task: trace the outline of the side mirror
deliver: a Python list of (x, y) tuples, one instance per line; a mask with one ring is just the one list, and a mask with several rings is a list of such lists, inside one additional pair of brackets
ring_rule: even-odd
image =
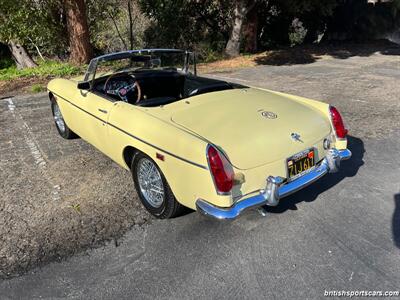
[(89, 90), (91, 86), (89, 81), (82, 81), (84, 82), (79, 82), (77, 86), (78, 89), (83, 90)]

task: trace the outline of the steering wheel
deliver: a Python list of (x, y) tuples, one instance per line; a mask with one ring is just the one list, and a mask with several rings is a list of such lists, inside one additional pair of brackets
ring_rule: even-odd
[[(139, 102), (141, 98), (141, 88), (139, 84), (139, 83), (134, 76), (135, 75), (129, 75), (122, 73), (116, 73), (110, 75), (105, 82), (104, 86), (104, 90), (106, 94), (115, 95), (121, 98), (123, 101), (128, 102), (128, 94), (131, 92), (136, 92), (137, 97), (136, 98), (135, 103)], [(115, 89), (109, 89), (108, 86), (112, 79), (116, 79), (118, 77), (124, 77), (122, 76), (129, 77), (129, 83), (123, 86), (120, 86)]]

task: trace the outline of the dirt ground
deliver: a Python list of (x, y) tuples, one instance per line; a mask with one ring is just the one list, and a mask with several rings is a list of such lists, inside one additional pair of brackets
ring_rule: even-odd
[(38, 78), (33, 77), (29, 78), (21, 78), (13, 80), (1, 81), (0, 82), (0, 98), (13, 97), (13, 96), (27, 94), (32, 93), (31, 88), (31, 86), (35, 84), (39, 84), (44, 87), (45, 87), (51, 78)]
[[(52, 120), (49, 102), (45, 94), (0, 99), (0, 277), (10, 277), (52, 260), (59, 260), (89, 248), (98, 246), (110, 240), (118, 244), (118, 239), (133, 226), (143, 228), (156, 221), (143, 209), (134, 190), (131, 175), (82, 140), (65, 141), (58, 136)], [(353, 54), (347, 57), (324, 57), (312, 62), (294, 63), (287, 65), (259, 65), (255, 67), (215, 73), (211, 76), (246, 84), (268, 88), (326, 101), (338, 106), (342, 112), (353, 136), (365, 140), (388, 136), (400, 129), (400, 104), (398, 96), (400, 92), (400, 58), (392, 47), (388, 53)]]
[(10, 100), (0, 100), (0, 171), (0, 277), (5, 277), (22, 271), (51, 259), (60, 259), (88, 246), (98, 245), (109, 239), (117, 240), (128, 228), (145, 223), (149, 218), (137, 199), (129, 172), (122, 169), (82, 140), (66, 141), (58, 136), (53, 124), (47, 95), (28, 96)]
[(253, 67), (266, 65), (267, 66), (284, 66), (310, 64), (322, 60), (331, 58), (340, 60), (358, 56), (359, 57), (367, 57), (373, 54), (394, 55), (400, 55), (400, 49), (398, 45), (385, 40), (380, 40), (368, 43), (347, 43), (320, 45), (301, 46), (276, 50), (271, 50), (255, 54), (242, 55), (235, 58), (219, 60), (211, 63), (202, 63), (197, 66), (200, 73), (218, 73), (235, 70), (235, 69)]

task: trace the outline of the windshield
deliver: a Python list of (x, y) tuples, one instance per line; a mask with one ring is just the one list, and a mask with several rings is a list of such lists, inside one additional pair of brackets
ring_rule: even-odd
[(85, 80), (91, 80), (110, 74), (122, 72), (127, 72), (145, 70), (170, 70), (181, 71), (187, 73), (189, 72), (190, 64), (193, 63), (192, 53), (186, 51), (170, 49), (161, 50), (155, 49), (151, 49), (147, 50), (138, 50), (122, 52), (104, 55), (96, 58), (92, 60), (86, 73)]

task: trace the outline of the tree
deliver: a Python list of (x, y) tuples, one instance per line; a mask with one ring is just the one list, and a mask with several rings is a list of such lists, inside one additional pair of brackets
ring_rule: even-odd
[(128, 5), (127, 3), (128, 8), (129, 24), (129, 34), (130, 46), (130, 50), (133, 50), (134, 39), (133, 34), (133, 26), (132, 9), (132, 0), (128, 0)]
[(362, 41), (387, 37), (387, 35), (400, 27), (400, 0), (370, 2), (359, 0), (347, 0), (339, 3), (335, 9), (332, 16), (327, 23), (327, 28), (323, 38), (323, 42), (350, 40)]
[(27, 51), (22, 45), (17, 42), (10, 40), (9, 42), (8, 40), (8, 44), (12, 57), (16, 64), (18, 69), (20, 69), (36, 67), (37, 65), (33, 60)]
[(91, 38), (91, 42), (94, 48), (103, 52), (113, 52), (144, 47), (144, 33), (149, 25), (150, 21), (148, 17), (144, 15), (139, 5), (138, 0), (105, 0), (101, 1), (93, 0), (86, 0), (89, 27)]
[(254, 7), (248, 12), (245, 24), (244, 25), (243, 35), (244, 41), (244, 50), (245, 52), (254, 53), (258, 50), (258, 36), (259, 18), (258, 5), (254, 5)]
[(192, 43), (197, 41), (198, 35), (193, 33), (195, 32), (197, 23), (192, 17), (189, 10), (189, 1), (185, 0), (141, 0), (140, 4), (144, 12), (152, 21), (150, 26), (146, 32), (146, 38), (150, 47), (163, 47), (168, 48), (177, 47), (177, 48), (190, 46)]
[(244, 21), (248, 12), (252, 9), (255, 4), (255, 0), (234, 0), (234, 12), (233, 23), (229, 39), (226, 46), (225, 50), (225, 54), (230, 57), (234, 57), (239, 55), (240, 51), (240, 45), (242, 34), (242, 29)]
[(86, 5), (84, 0), (65, 0), (64, 4), (66, 12), (67, 26), (69, 38), (70, 54), (70, 60), (77, 64), (88, 63), (92, 57), (93, 53), (92, 47), (90, 43), (90, 39), (89, 30), (86, 12)]
[(34, 67), (36, 66), (36, 64), (31, 57), (25, 48), (20, 42), (26, 34), (24, 26), (21, 26), (24, 28), (16, 28), (18, 24), (23, 25), (27, 23), (23, 20), (28, 10), (25, 2), (18, 4), (10, 0), (0, 0), (0, 23), (2, 24), (0, 28), (0, 40), (6, 43), (10, 50), (13, 59), (17, 65), (18, 69)]
[[(327, 0), (323, 1), (317, 0), (303, 0), (299, 1), (293, 0), (281, 0), (279, 6), (281, 10), (291, 17), (292, 20), (296, 19), (300, 20), (303, 24), (306, 30), (306, 34), (304, 39), (304, 43), (313, 43), (317, 41), (319, 34), (324, 33), (326, 29), (326, 25), (328, 21), (331, 17), (334, 12), (334, 10), (340, 2), (345, 2), (349, 0), (340, 1), (338, 0)], [(343, 20), (339, 21), (342, 22)]]
[(10, 0), (0, 0), (0, 41), (8, 45), (13, 54), (13, 58), (19, 68), (31, 67), (36, 65), (29, 54), (36, 52), (39, 56), (46, 55), (53, 55), (62, 52), (66, 45), (66, 41), (64, 32), (65, 28), (62, 21), (63, 14), (60, 10), (60, 0), (22, 0), (18, 1)]

